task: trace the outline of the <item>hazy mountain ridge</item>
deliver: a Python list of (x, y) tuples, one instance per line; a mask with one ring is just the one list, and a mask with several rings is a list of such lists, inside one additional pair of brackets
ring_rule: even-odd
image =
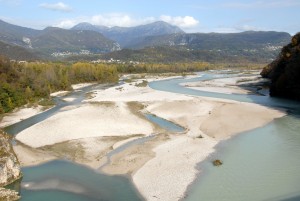
[(116, 41), (123, 47), (127, 47), (131, 46), (131, 43), (142, 40), (146, 37), (149, 36), (155, 36), (171, 34), (178, 33), (185, 33), (179, 27), (171, 25), (165, 22), (159, 21), (148, 24), (132, 27), (111, 27), (111, 28), (103, 26), (98, 26), (87, 23), (81, 23), (70, 29), (75, 30), (91, 30), (96, 31), (111, 39)]
[(8, 57), (15, 60), (36, 60), (41, 58), (36, 54), (27, 49), (23, 48), (25, 47), (17, 46), (15, 44), (15, 46), (8, 44), (5, 43), (0, 41), (0, 54), (4, 56)]
[(0, 41), (2, 41), (9, 44), (22, 46), (27, 48), (30, 47), (26, 41), (27, 38), (30, 38), (38, 36), (41, 32), (41, 31), (29, 28), (19, 26), (10, 24), (0, 20)]
[[(0, 40), (10, 45), (18, 45), (26, 48), (31, 52), (36, 52), (45, 59), (60, 59), (64, 57), (74, 56), (79, 58), (92, 58), (97, 57), (106, 58), (110, 57), (115, 59), (122, 58), (125, 60), (153, 61), (164, 62), (183, 60), (203, 60), (207, 61), (228, 60), (245, 60), (255, 62), (262, 62), (266, 63), (275, 58), (278, 54), (281, 48), (289, 42), (291, 37), (290, 34), (284, 32), (264, 31), (250, 31), (238, 33), (185, 33), (179, 28), (164, 22), (155, 22), (150, 24), (133, 27), (115, 27), (95, 26), (88, 23), (81, 23), (75, 26), (70, 30), (61, 28), (49, 27), (43, 30), (36, 30), (9, 24), (0, 20)], [(14, 58), (13, 50), (4, 55)], [(121, 43), (123, 47), (128, 48), (123, 51), (115, 51), (122, 49), (117, 41)], [(125, 59), (124, 55), (129, 55)], [(155, 54), (154, 50), (159, 52)], [(97, 54), (106, 54), (100, 56)], [(85, 57), (85, 55), (90, 55), (89, 57)], [(3, 49), (2, 52), (7, 51)]]
[(218, 50), (221, 49), (244, 49), (259, 48), (257, 47), (263, 48), (268, 45), (273, 46), (282, 46), (288, 43), (290, 39), (290, 34), (284, 32), (264, 31), (245, 31), (247, 32), (235, 33), (197, 33), (177, 34), (158, 36), (151, 36), (147, 37), (142, 41), (132, 44), (131, 48), (137, 48), (135, 49), (143, 48), (149, 46), (157, 46), (161, 45), (176, 46), (182, 46), (184, 45), (194, 49)]
[(0, 41), (10, 45), (17, 45), (26, 48), (44, 55), (50, 56), (52, 54), (59, 52), (73, 52), (77, 53), (83, 50), (93, 53), (103, 53), (118, 50), (120, 49), (119, 44), (107, 38), (101, 34), (97, 32), (93, 31), (77, 31), (58, 28), (50, 27), (46, 28), (43, 30), (37, 30), (14, 25), (1, 21), (0, 22)]
[(78, 52), (82, 50), (86, 50), (92, 53), (103, 53), (112, 51), (119, 50), (118, 44), (111, 40), (106, 38), (102, 34), (92, 31), (79, 31), (62, 29), (60, 28), (48, 27), (42, 31), (43, 33), (37, 37), (32, 40), (32, 47), (40, 51), (49, 53), (58, 52)]

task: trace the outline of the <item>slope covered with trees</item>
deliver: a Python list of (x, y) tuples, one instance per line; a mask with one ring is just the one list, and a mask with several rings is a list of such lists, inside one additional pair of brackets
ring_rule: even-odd
[(268, 65), (262, 70), (261, 75), (266, 78), (271, 78), (270, 95), (273, 96), (279, 96), (291, 98), (300, 100), (300, 32), (292, 38), (291, 43), (290, 43), (282, 48), (281, 52), (277, 58), (277, 59)]
[(118, 49), (118, 45), (113, 41), (105, 37), (101, 34), (93, 31), (83, 31), (67, 30), (59, 28), (52, 27), (48, 27), (42, 31), (40, 35), (36, 37), (31, 39), (32, 48), (40, 52), (51, 54), (55, 52), (79, 52), (82, 50), (87, 50), (93, 53), (100, 53), (113, 51)]
[(14, 62), (12, 62), (8, 59), (4, 57), (0, 57), (0, 114), (11, 111), (15, 108), (31, 102), (35, 102), (49, 97), (52, 92), (60, 90), (67, 90), (71, 89), (71, 84), (82, 82), (114, 82), (118, 81), (117, 67), (98, 64), (91, 64), (77, 63), (73, 64), (51, 63), (42, 63), (36, 62), (21, 64)]
[(260, 56), (256, 53), (250, 53), (243, 55), (241, 52), (238, 56), (225, 51), (196, 50), (190, 49), (184, 46), (179, 47), (169, 46), (160, 46), (158, 47), (150, 47), (138, 50), (126, 49), (105, 54), (98, 57), (106, 60), (112, 58), (119, 60), (126, 61), (152, 62), (157, 63), (163, 63), (186, 62), (196, 62), (229, 63), (234, 63), (238, 62), (242, 63), (246, 63), (250, 62), (255, 63), (268, 63), (270, 57), (266, 56)]

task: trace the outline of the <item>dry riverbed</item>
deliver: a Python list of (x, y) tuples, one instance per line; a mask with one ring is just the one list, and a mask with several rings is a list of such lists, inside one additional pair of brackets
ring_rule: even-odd
[[(23, 166), (36, 164), (56, 158), (67, 158), (71, 160), (88, 166), (97, 169), (107, 161), (106, 154), (125, 143), (145, 136), (154, 135), (149, 141), (139, 145), (134, 145), (117, 154), (112, 156), (110, 164), (103, 166), (102, 171), (109, 174), (130, 174), (135, 185), (144, 197), (148, 200), (178, 200), (183, 197), (187, 187), (195, 178), (197, 173), (196, 164), (200, 162), (213, 152), (216, 144), (222, 140), (226, 139), (233, 135), (265, 125), (274, 119), (286, 115), (282, 112), (254, 104), (225, 100), (197, 97), (153, 90), (149, 86), (141, 87), (140, 83), (157, 79), (156, 77), (146, 78), (103, 90), (95, 90), (82, 106), (65, 109), (53, 116), (19, 133), (16, 137), (19, 142), (14, 148)], [(171, 133), (158, 127), (149, 121), (142, 115), (147, 112), (151, 113), (180, 125), (187, 130), (181, 134)]]

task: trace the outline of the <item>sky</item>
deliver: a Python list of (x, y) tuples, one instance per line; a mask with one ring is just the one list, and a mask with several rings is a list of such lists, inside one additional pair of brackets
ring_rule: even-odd
[(300, 31), (300, 0), (245, 0), (241, 1), (233, 0), (149, 0), (60, 0), (0, 0), (0, 19), (13, 24), (38, 29), (43, 29), (49, 26), (54, 26), (64, 28), (69, 28), (81, 22), (88, 22), (95, 25), (130, 27), (150, 23), (156, 21), (164, 21), (177, 26), (188, 33), (195, 32), (212, 32), (231, 33), (251, 30), (258, 31), (282, 31), (294, 34)]

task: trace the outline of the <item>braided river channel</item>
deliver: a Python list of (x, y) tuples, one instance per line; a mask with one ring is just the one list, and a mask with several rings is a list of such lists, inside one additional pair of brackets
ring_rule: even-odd
[[(191, 201), (228, 201), (281, 200), (292, 201), (300, 200), (300, 103), (288, 100), (259, 95), (226, 94), (200, 91), (184, 87), (182, 83), (201, 81), (231, 76), (238, 76), (238, 74), (229, 74), (225, 72), (204, 72), (193, 78), (179, 78), (150, 82), (149, 86), (153, 89), (181, 94), (226, 99), (244, 102), (250, 102), (287, 111), (287, 115), (273, 121), (266, 126), (242, 133), (218, 144), (215, 152), (196, 167), (202, 170), (196, 180), (188, 187), (184, 200)], [(136, 189), (129, 178), (125, 176), (110, 176), (71, 162), (62, 160), (56, 160), (36, 166), (22, 168), (24, 176), (22, 180), (11, 185), (10, 187), (20, 192), (22, 201), (54, 201), (64, 201), (68, 200), (77, 201), (116, 200), (128, 201), (143, 200), (143, 198)], [(57, 105), (53, 108), (42, 113), (5, 128), (7, 133), (14, 135), (31, 126), (46, 119), (59, 112), (62, 107), (81, 104), (87, 92), (108, 86), (98, 85), (84, 88), (80, 91), (71, 92), (67, 97), (74, 98), (73, 102), (64, 102), (57, 97), (56, 101)], [(224, 163), (221, 167), (214, 167), (211, 162), (211, 158), (220, 158)], [(149, 121), (157, 124), (165, 122), (148, 116)], [(168, 121), (167, 129), (176, 129), (177, 124), (172, 127)], [(33, 186), (27, 190), (26, 185)], [(141, 139), (140, 143), (145, 142)]]

